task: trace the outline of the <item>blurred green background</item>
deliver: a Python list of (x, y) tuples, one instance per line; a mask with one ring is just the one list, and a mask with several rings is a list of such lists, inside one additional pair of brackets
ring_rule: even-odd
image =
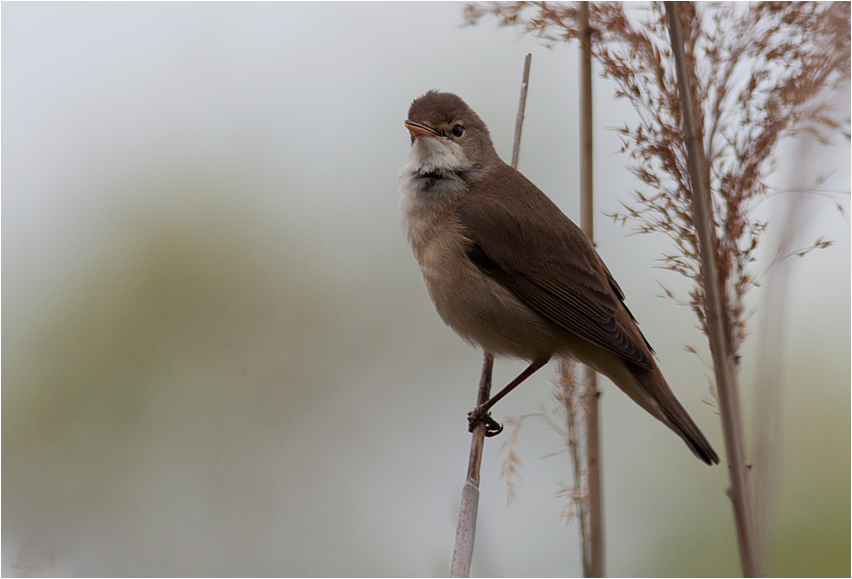
[[(411, 100), (433, 87), (458, 93), (486, 120), (501, 156), (508, 157), (524, 53), (534, 53), (520, 168), (573, 218), (578, 216), (576, 45), (545, 48), (514, 30), (461, 26), (461, 5), (452, 3), (7, 3), (2, 3), (2, 562), (4, 575), (198, 575), (415, 576), (448, 574), (469, 443), (465, 415), (474, 404), (481, 354), (455, 337), (434, 312), (399, 226), (397, 174), (407, 157), (409, 137), (402, 124)], [(850, 575), (850, 318), (849, 145), (843, 141), (801, 157), (794, 143), (783, 150), (773, 185), (784, 190), (795, 177), (832, 173), (822, 189), (847, 193), (809, 196), (809, 219), (799, 234), (802, 246), (822, 235), (836, 244), (790, 262), (782, 343), (769, 361), (780, 368), (781, 429), (768, 569), (772, 575)], [(709, 469), (694, 458), (678, 439), (605, 382), (602, 414), (608, 565), (610, 575), (707, 576), (738, 574), (725, 466)], [(613, 128), (635, 118), (628, 104), (612, 101), (613, 85), (596, 81), (597, 245), (626, 294), (677, 395), (722, 455), (723, 443), (708, 389), (710, 355), (689, 311), (660, 296), (659, 282), (685, 296), (686, 281), (654, 266), (669, 247), (664, 236), (634, 236), (607, 218), (637, 188)], [(532, 420), (524, 426), (517, 449), (523, 462), (518, 498), (508, 507), (495, 440), (486, 446), (474, 575), (558, 576), (582, 574), (576, 526), (559, 520), (558, 482), (572, 480), (567, 454), (541, 458), (560, 449), (557, 436)], [(533, 412), (550, 402), (550, 368), (497, 406), (496, 418)], [(757, 346), (762, 339), (758, 313), (744, 354), (742, 378), (748, 423), (753, 425)], [(782, 215), (786, 195), (778, 195), (757, 208), (771, 220), (763, 255), (774, 255), (772, 216)], [(495, 384), (509, 379), (523, 367), (520, 362), (497, 361)], [(748, 299), (757, 309), (766, 288), (758, 288)]]

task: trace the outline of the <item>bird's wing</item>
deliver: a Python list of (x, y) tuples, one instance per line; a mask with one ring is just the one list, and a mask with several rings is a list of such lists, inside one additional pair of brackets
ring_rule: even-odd
[[(468, 256), (477, 267), (513, 293), (521, 302), (540, 315), (561, 327), (646, 369), (652, 369), (651, 351), (637, 327), (627, 331), (618, 320), (617, 314), (623, 296), (585, 235), (551, 201), (520, 174), (506, 167), (511, 173), (500, 174), (498, 183), (480, 183), (472, 187), (469, 199), (478, 201), (474, 204), (463, 203), (459, 208), (458, 214), (469, 240)], [(482, 185), (500, 186), (501, 195), (484, 197), (478, 194)], [(541, 211), (551, 213), (551, 219), (546, 223), (531, 217)]]

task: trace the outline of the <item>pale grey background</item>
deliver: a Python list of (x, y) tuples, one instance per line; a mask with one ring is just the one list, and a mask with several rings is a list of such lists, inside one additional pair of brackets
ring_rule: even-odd
[[(575, 219), (578, 209), (576, 46), (547, 48), (515, 31), (492, 26), (461, 27), (461, 4), (382, 3), (7, 3), (2, 4), (2, 198), (3, 396), (2, 562), (4, 575), (447, 575), (469, 442), (464, 415), (474, 403), (481, 354), (451, 333), (435, 314), (399, 226), (397, 176), (410, 144), (402, 122), (413, 99), (432, 87), (457, 92), (488, 122), (499, 153), (508, 158), (524, 53), (534, 53), (520, 169)], [(772, 182), (783, 189), (798, 175), (835, 172), (823, 188), (847, 193), (815, 196), (801, 246), (822, 235), (837, 243), (793, 264), (782, 364), (784, 421), (776, 532), (768, 558), (773, 574), (849, 574), (850, 342), (849, 146), (843, 142), (803, 159), (790, 148)], [(722, 575), (738, 573), (724, 466), (707, 468), (673, 435), (605, 382), (602, 409), (608, 561), (610, 575)], [(669, 244), (663, 236), (636, 236), (607, 218), (637, 187), (612, 128), (633, 120), (629, 104), (612, 101), (612, 84), (596, 82), (597, 247), (622, 287), (678, 396), (722, 455), (723, 442), (708, 390), (710, 356), (689, 310), (659, 296), (659, 282), (685, 296), (685, 281), (654, 266)], [(576, 526), (559, 520), (558, 482), (571, 479), (568, 455), (540, 458), (559, 449), (559, 438), (536, 421), (526, 423), (517, 450), (524, 461), (517, 499), (508, 506), (495, 439), (485, 447), (475, 575), (581, 575)], [(550, 367), (496, 407), (498, 419), (550, 407)], [(753, 324), (742, 372), (749, 422), (759, 328)], [(496, 382), (504, 382), (523, 367), (519, 362), (497, 362)], [(772, 216), (783, 194), (761, 205), (762, 215)]]

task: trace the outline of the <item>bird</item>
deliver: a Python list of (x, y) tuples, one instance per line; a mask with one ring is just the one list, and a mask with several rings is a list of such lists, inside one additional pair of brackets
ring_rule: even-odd
[(553, 358), (571, 357), (603, 374), (646, 411), (676, 433), (699, 459), (710, 465), (719, 464), (718, 455), (671, 391), (656, 361), (654, 352), (624, 302), (625, 295), (585, 234), (532, 182), (501, 160), (494, 147), (486, 124), (460, 97), (452, 93), (430, 90), (412, 102), (405, 123), (411, 142), (408, 160), (399, 173), (402, 228), (421, 270), (430, 297), (441, 319), (466, 341), (483, 349), (487, 355), (528, 360), (529, 366), (503, 390), (469, 414), (470, 428), (485, 421), (487, 435), (497, 434), (501, 428), (488, 411), (500, 399)]

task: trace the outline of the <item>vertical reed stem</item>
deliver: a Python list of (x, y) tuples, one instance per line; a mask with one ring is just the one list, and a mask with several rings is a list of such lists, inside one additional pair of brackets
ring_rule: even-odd
[[(451, 567), (451, 577), (469, 577), (472, 560), (478, 511), (479, 482), (486, 424), (480, 422), (473, 431), (467, 478), (463, 487), (460, 512)], [(516, 118), (512, 160), (512, 167), (517, 169), (521, 132), (524, 115), (531, 60), (531, 54), (527, 54), (525, 60), (518, 113)], [(490, 396), (492, 372), (494, 359), (492, 353), (484, 352), (484, 359), (477, 399), (477, 407), (487, 402)]]
[(716, 263), (716, 242), (711, 213), (712, 207), (708, 186), (707, 166), (702, 143), (697, 137), (694, 105), (688, 72), (679, 12), (676, 2), (665, 2), (673, 52), (676, 64), (679, 94), (686, 140), (688, 166), (693, 197), (693, 212), (699, 243), (701, 274), (705, 300), (705, 319), (714, 366), (731, 488), (728, 494), (732, 501), (742, 572), (745, 577), (760, 577), (764, 575), (760, 545), (757, 539), (757, 527), (755, 522), (749, 473), (751, 468), (747, 457), (738, 383), (736, 362), (725, 325), (727, 311), (724, 288), (720, 286)]
[[(583, 399), (585, 435), (587, 521), (580, 522), (587, 525), (584, 544), (584, 577), (605, 577), (605, 565), (603, 505), (598, 399), (600, 395), (597, 386), (597, 374), (591, 367), (584, 367), (584, 392)], [(594, 244), (593, 176), (592, 95), (591, 28), (589, 24), (589, 2), (579, 2), (581, 36), (580, 41), (580, 153), (581, 228)]]

